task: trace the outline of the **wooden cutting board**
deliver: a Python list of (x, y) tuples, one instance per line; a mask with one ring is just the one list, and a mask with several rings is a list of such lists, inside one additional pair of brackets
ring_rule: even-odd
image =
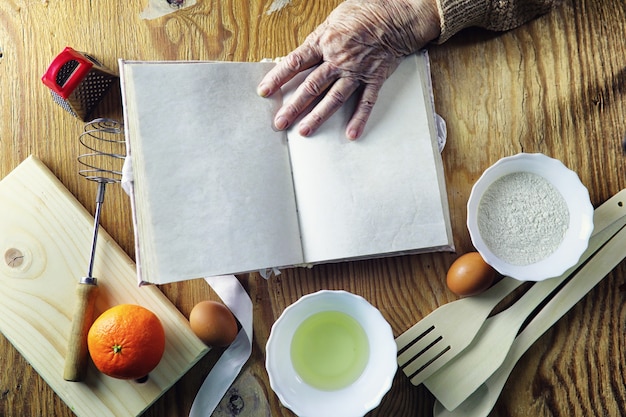
[(85, 275), (89, 259), (94, 219), (41, 161), (31, 156), (0, 182), (0, 269), (0, 330), (62, 399), (79, 417), (138, 416), (168, 389), (195, 363), (209, 350), (192, 332), (187, 320), (155, 286), (137, 286), (135, 266), (133, 262), (103, 229), (99, 234), (93, 275), (98, 278), (99, 293), (96, 305), (96, 316), (109, 307), (123, 303), (139, 304), (152, 310), (162, 321), (166, 335), (166, 350), (160, 363), (145, 383), (113, 379), (98, 372), (90, 361), (84, 382), (68, 382), (63, 379), (64, 357), (67, 347), (77, 283), (80, 277)]

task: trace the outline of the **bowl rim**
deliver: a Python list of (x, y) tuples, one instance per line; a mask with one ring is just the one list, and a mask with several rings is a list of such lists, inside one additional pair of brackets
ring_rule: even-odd
[[(568, 168), (560, 161), (540, 153), (521, 153), (504, 157), (485, 170), (473, 186), (467, 204), (467, 226), (473, 245), (489, 265), (503, 275), (524, 281), (539, 281), (559, 276), (576, 264), (588, 246), (588, 242), (593, 230), (593, 216), (594, 210), (590, 200), (588, 189), (584, 186), (576, 173)], [(570, 215), (570, 224), (562, 241), (553, 253), (535, 263), (526, 265), (515, 265), (498, 258), (485, 243), (480, 233), (477, 222), (479, 205), (483, 194), (494, 181), (513, 172), (528, 172), (540, 175), (554, 186), (566, 201)]]
[[(390, 389), (397, 370), (397, 348), (391, 327), (378, 310), (361, 296), (342, 290), (320, 290), (301, 297), (286, 308), (272, 326), (266, 346), (266, 367), (271, 387), (283, 405), (301, 417), (324, 415), (328, 417), (361, 417), (379, 405), (382, 399)], [(353, 384), (338, 390), (326, 391), (315, 388), (302, 381), (296, 374), (290, 361), (284, 356), (289, 354), (289, 345), (280, 342), (287, 337), (290, 341), (294, 331), (302, 321), (314, 314), (323, 311), (340, 311), (350, 315), (359, 322), (365, 331), (370, 345), (370, 359), (363, 373)], [(347, 401), (352, 397), (356, 401)], [(354, 313), (360, 313), (357, 318)], [(371, 378), (374, 373), (376, 378)]]

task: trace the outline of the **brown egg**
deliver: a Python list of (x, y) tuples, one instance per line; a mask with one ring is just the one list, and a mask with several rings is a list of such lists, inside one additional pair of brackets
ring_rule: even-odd
[(470, 296), (479, 294), (489, 288), (492, 284), (495, 278), (495, 270), (488, 264), (484, 260), (478, 252), (469, 252), (459, 257), (450, 267), (447, 274), (447, 286), (451, 291), (460, 296)]
[(220, 302), (212, 301), (202, 301), (195, 305), (192, 310), (189, 317), (190, 325), (193, 331), (205, 344), (215, 347), (225, 347), (231, 344), (237, 336), (238, 330), (237, 322), (230, 309)]

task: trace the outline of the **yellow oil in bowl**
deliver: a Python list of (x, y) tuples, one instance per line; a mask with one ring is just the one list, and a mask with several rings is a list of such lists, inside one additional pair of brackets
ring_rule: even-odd
[(369, 346), (367, 336), (363, 328), (356, 320), (346, 313), (335, 311), (324, 311), (312, 315), (303, 321), (296, 330), (292, 338), (290, 353), (293, 366), (296, 372), (304, 382), (318, 389), (328, 391), (337, 390), (348, 386), (357, 380), (364, 370), (369, 360)]

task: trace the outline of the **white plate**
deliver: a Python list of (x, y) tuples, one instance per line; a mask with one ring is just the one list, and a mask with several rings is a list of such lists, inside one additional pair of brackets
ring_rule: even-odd
[[(360, 417), (377, 406), (390, 388), (397, 369), (397, 349), (391, 328), (380, 312), (363, 298), (345, 291), (335, 291), (323, 290), (301, 297), (298, 301), (287, 307), (272, 327), (266, 348), (266, 366), (271, 386), (283, 405), (301, 417)], [(304, 320), (312, 315), (324, 311), (337, 311), (345, 313), (356, 319), (365, 331), (369, 344), (369, 360), (363, 372), (355, 382), (344, 388), (332, 391), (326, 391), (314, 388), (303, 381), (294, 369), (290, 357), (291, 342), (295, 331)]]
[[(534, 154), (521, 153), (516, 155), (503, 158), (487, 169), (473, 186), (467, 205), (467, 226), (474, 246), (487, 262), (502, 274), (524, 281), (538, 281), (561, 275), (569, 268), (576, 264), (588, 245), (589, 238), (593, 230), (593, 207), (590, 201), (588, 190), (581, 182), (577, 174), (557, 160), (538, 153)], [(540, 175), (554, 186), (565, 200), (569, 213), (569, 225), (561, 242), (554, 252), (535, 263), (524, 265), (513, 264), (499, 258), (488, 246), (480, 233), (478, 225), (478, 212), (481, 199), (489, 186), (502, 177), (517, 172), (527, 172)]]

